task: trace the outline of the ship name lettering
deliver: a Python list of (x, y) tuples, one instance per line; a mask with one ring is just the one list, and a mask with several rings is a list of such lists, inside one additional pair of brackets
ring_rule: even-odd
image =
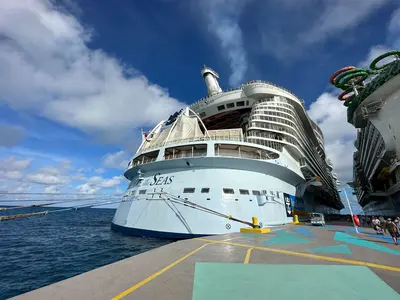
[(157, 185), (155, 186), (163, 185), (167, 185), (171, 184), (174, 177), (175, 176), (161, 176), (160, 177), (161, 173), (158, 173), (154, 175), (153, 180), (149, 185), (152, 186)]

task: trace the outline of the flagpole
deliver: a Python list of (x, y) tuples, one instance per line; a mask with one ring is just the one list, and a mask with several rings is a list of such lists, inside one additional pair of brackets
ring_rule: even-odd
[(350, 202), (347, 195), (345, 186), (343, 189), (344, 194), (348, 204), (351, 216), (351, 218), (353, 222), (354, 227), (356, 232), (359, 233), (358, 228), (355, 223), (354, 218), (353, 212), (351, 207)]

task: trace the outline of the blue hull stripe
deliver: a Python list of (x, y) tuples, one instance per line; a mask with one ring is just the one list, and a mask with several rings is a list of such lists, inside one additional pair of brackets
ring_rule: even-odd
[(191, 234), (181, 233), (167, 232), (157, 231), (142, 229), (126, 227), (111, 223), (111, 229), (117, 232), (128, 235), (135, 236), (151, 237), (155, 238), (172, 239), (187, 239), (199, 237), (207, 236), (207, 234)]

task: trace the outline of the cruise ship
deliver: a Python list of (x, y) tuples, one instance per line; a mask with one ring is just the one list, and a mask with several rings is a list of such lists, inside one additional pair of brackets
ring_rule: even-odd
[[(205, 65), (201, 72), (206, 84), (208, 95), (202, 99), (163, 120), (147, 133), (142, 133), (142, 143), (131, 160), (124, 174), (130, 183), (111, 223), (113, 230), (132, 235), (168, 238), (181, 238), (237, 232), (248, 225), (265, 227), (292, 222), (294, 214), (302, 216), (309, 212), (338, 213), (343, 207), (338, 192), (338, 180), (330, 160), (326, 157), (323, 133), (316, 123), (309, 118), (302, 100), (286, 89), (268, 82), (251, 81), (231, 90), (222, 91), (218, 82), (219, 74)], [(259, 224), (251, 223), (253, 216), (258, 218)]]
[(372, 61), (368, 69), (363, 69), (352, 66), (346, 67), (334, 73), (331, 78), (330, 83), (344, 91), (338, 97), (347, 108), (347, 119), (357, 130), (357, 137), (354, 143), (356, 150), (353, 156), (354, 163), (353, 182), (349, 183), (354, 189), (358, 201), (366, 215), (396, 216), (400, 215), (400, 134), (400, 121), (399, 117), (400, 113), (400, 51), (395, 50), (381, 55)]

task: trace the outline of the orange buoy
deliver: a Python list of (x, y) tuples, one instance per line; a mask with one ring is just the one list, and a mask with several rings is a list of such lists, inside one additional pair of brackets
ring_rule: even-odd
[(354, 222), (358, 227), (361, 225), (361, 224), (359, 219), (357, 215), (355, 215), (353, 216)]

